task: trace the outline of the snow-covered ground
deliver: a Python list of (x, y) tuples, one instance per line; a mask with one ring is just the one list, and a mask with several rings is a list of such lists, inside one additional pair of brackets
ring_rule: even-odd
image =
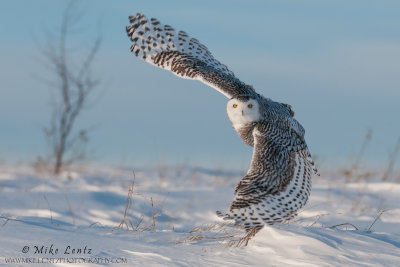
[[(0, 166), (0, 265), (7, 266), (53, 266), (124, 266), (342, 266), (400, 266), (400, 184), (383, 182), (374, 179), (349, 182), (344, 176), (333, 172), (314, 177), (311, 198), (305, 208), (294, 221), (289, 224), (263, 228), (245, 247), (237, 245), (244, 232), (217, 218), (214, 211), (228, 208), (233, 196), (233, 190), (242, 173), (211, 170), (187, 167), (166, 167), (151, 169), (135, 169), (135, 174), (129, 169), (93, 168), (86, 172), (65, 174), (60, 177), (35, 173), (30, 167)], [(121, 228), (117, 228), (123, 218), (127, 205), (128, 193), (133, 183), (133, 193), (125, 221)]]

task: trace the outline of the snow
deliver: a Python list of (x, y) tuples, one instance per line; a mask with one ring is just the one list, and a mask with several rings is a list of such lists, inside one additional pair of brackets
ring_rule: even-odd
[[(351, 181), (342, 175), (332, 172), (313, 177), (313, 187), (309, 203), (291, 223), (263, 228), (246, 246), (236, 246), (245, 232), (216, 217), (215, 211), (227, 209), (233, 197), (234, 187), (243, 173), (188, 167), (169, 167), (141, 169), (94, 167), (78, 173), (63, 173), (60, 177), (39, 173), (26, 166), (0, 166), (0, 266), (27, 266), (31, 264), (14, 262), (24, 260), (39, 266), (69, 266), (73, 263), (79, 266), (285, 266), (397, 266), (400, 260), (400, 184), (380, 181), (377, 174), (371, 178)], [(128, 191), (133, 182), (132, 204), (128, 210), (125, 227), (117, 228), (123, 218), (127, 202)]]

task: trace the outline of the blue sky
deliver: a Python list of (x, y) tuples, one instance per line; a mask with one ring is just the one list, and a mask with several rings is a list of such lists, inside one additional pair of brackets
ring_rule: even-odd
[[(94, 156), (92, 160), (110, 164), (137, 165), (187, 164), (218, 168), (231, 168), (246, 169), (251, 159), (251, 149), (244, 144), (232, 129), (225, 113), (226, 97), (199, 82), (180, 79), (168, 72), (153, 67), (137, 59), (129, 52), (130, 43), (125, 33), (129, 15), (140, 12), (186, 32), (206, 45), (216, 58), (225, 64), (243, 81), (254, 86), (258, 92), (277, 101), (291, 104), (296, 112), (296, 117), (306, 129), (306, 139), (313, 155), (317, 155), (322, 166), (351, 165), (360, 148), (368, 128), (372, 129), (372, 138), (364, 159), (364, 165), (377, 165), (386, 163), (390, 150), (400, 135), (400, 84), (399, 73), (400, 51), (400, 1), (394, 1), (224, 1), (93, 1), (83, 1), (87, 11), (81, 31), (87, 34), (78, 34), (70, 38), (75, 60), (84, 52), (96, 34), (96, 24), (100, 19), (104, 40), (96, 61), (95, 72), (103, 81), (103, 86), (78, 121), (77, 126), (95, 126), (90, 136), (90, 149)], [(50, 120), (50, 88), (38, 80), (37, 76), (51, 78), (52, 74), (41, 62), (36, 43), (43, 40), (43, 28), (57, 29), (66, 1), (39, 0), (35, 1), (7, 1), (1, 1), (0, 22), (0, 159), (10, 162), (34, 160), (36, 156), (45, 153), (46, 147), (41, 130)]]

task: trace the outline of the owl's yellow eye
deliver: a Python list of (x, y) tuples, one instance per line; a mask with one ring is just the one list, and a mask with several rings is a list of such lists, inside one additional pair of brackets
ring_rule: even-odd
[(238, 105), (237, 104), (233, 104), (233, 108), (237, 108)]
[(254, 106), (252, 104), (248, 104), (248, 108), (252, 108)]

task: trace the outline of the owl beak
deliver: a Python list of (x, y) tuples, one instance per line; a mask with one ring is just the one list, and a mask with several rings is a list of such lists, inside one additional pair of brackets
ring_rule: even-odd
[(242, 112), (242, 117), (244, 115), (244, 111), (242, 109), (241, 114)]

